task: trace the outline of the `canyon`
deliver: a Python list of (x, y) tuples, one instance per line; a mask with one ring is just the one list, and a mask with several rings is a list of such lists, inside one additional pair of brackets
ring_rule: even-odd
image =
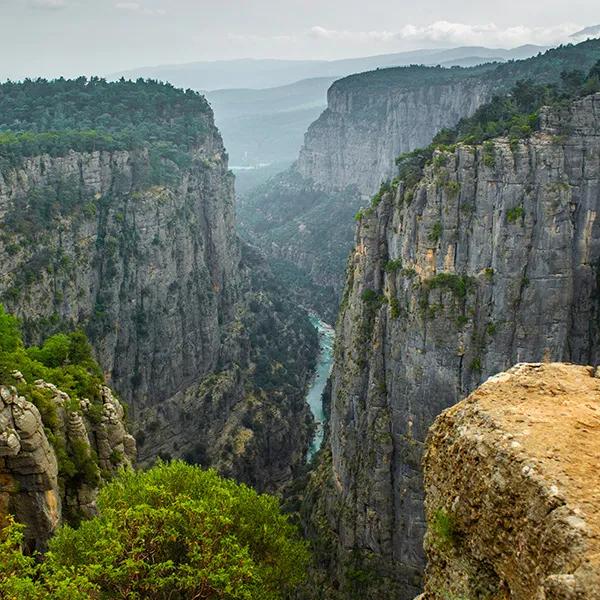
[(328, 91), (328, 107), (309, 128), (297, 161), (292, 167), (240, 199), (239, 218), (241, 234), (260, 247), (267, 257), (276, 262), (277, 275), (290, 279), (289, 272), (294, 272), (292, 288), (299, 301), (331, 320), (337, 312), (344, 285), (344, 271), (354, 238), (354, 216), (360, 208), (366, 206), (382, 184), (396, 176), (395, 160), (400, 155), (428, 145), (439, 131), (453, 126), (496, 95), (504, 94), (520, 79), (547, 83), (560, 80), (561, 72), (577, 69), (587, 72), (597, 60), (599, 40), (590, 40), (579, 45), (561, 47), (525, 60), (511, 61), (505, 64), (485, 64), (469, 68), (450, 68), (415, 66), (380, 69), (348, 76), (335, 82)]
[[(228, 170), (226, 154), (209, 106), (199, 95), (195, 126), (201, 133), (185, 152), (162, 150), (148, 144), (123, 149), (46, 151), (6, 164), (0, 174), (0, 215), (3, 225), (0, 241), (0, 295), (7, 310), (22, 320), (26, 344), (37, 343), (59, 330), (85, 329), (108, 383), (130, 407), (131, 423), (138, 442), (138, 457), (143, 465), (156, 458), (185, 457), (196, 463), (218, 466), (223, 473), (266, 490), (280, 490), (291, 482), (295, 470), (302, 468), (310, 442), (312, 419), (304, 397), (318, 349), (318, 338), (306, 315), (289, 302), (259, 253), (235, 235), (233, 178)], [(101, 93), (124, 84), (98, 84)]]
[[(577, 495), (585, 476), (569, 470), (571, 452), (593, 467), (600, 329), (600, 41), (560, 47), (527, 60), (460, 68), (414, 66), (373, 71), (337, 80), (328, 91), (328, 109), (310, 126), (296, 164), (236, 202), (227, 153), (208, 102), (198, 94), (151, 81), (58, 80), (2, 84), (0, 91), (0, 379), (0, 519), (12, 513), (26, 525), (26, 547), (43, 551), (58, 526), (95, 516), (98, 489), (121, 471), (180, 458), (279, 497), (303, 528), (317, 559), (298, 598), (336, 600), (390, 598), (397, 600), (465, 598), (591, 598), (596, 568), (595, 493)], [(52, 356), (65, 334), (89, 341), (98, 365)], [(21, 372), (14, 361), (27, 359), (51, 369), (70, 369), (65, 388)], [(496, 108), (520, 106), (515, 94), (538, 92), (540, 83), (549, 102), (514, 115), (505, 128)], [(439, 132), (447, 134), (475, 114), (480, 133), (440, 143)], [(69, 377), (83, 364), (101, 385), (77, 387)], [(552, 422), (563, 422), (565, 443), (552, 440)], [(6, 325), (18, 321), (23, 340), (12, 343)]]

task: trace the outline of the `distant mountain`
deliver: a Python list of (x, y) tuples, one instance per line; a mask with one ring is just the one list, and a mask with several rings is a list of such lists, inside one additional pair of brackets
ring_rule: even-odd
[(402, 66), (413, 64), (435, 65), (444, 63), (448, 66), (460, 65), (462, 60), (475, 57), (484, 62), (504, 61), (531, 57), (546, 49), (540, 46), (527, 45), (510, 50), (468, 46), (448, 49), (427, 49), (375, 56), (328, 61), (318, 60), (243, 59), (145, 67), (112, 74), (109, 78), (127, 78), (148, 77), (170, 82), (179, 87), (206, 90), (241, 88), (259, 89), (283, 86), (305, 79), (328, 77), (338, 77), (383, 67)]
[[(329, 61), (255, 60), (251, 59), (193, 63), (142, 68), (112, 75), (111, 78), (127, 78), (148, 77), (170, 82), (176, 86), (203, 91), (213, 108), (217, 125), (221, 131), (239, 182), (238, 191), (242, 191), (272, 174), (275, 164), (286, 166), (295, 160), (302, 145), (306, 129), (327, 106), (327, 90), (334, 81), (349, 75), (377, 69), (415, 64), (469, 67), (491, 62), (503, 62), (531, 57), (545, 49), (538, 46), (528, 45), (509, 50), (480, 47), (462, 47), (447, 49), (428, 49), (384, 55)], [(250, 171), (234, 167), (260, 167)]]
[(264, 114), (322, 107), (327, 103), (326, 94), (329, 87), (339, 76), (330, 77), (306, 79), (288, 85), (264, 89), (227, 89), (205, 92), (206, 97), (214, 108), (218, 111), (221, 118), (230, 118), (250, 114)]
[(589, 38), (593, 38), (600, 37), (600, 25), (593, 25), (595, 26), (590, 26), (583, 29), (575, 33), (570, 36), (573, 40), (581, 41), (585, 40)]

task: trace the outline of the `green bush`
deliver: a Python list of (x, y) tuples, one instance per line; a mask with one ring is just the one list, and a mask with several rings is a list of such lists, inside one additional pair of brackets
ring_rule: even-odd
[(377, 303), (380, 301), (380, 298), (376, 291), (368, 288), (362, 292), (361, 298), (364, 302), (368, 304)]
[(486, 141), (483, 145), (483, 162), (485, 166), (490, 167), (494, 167), (496, 159), (495, 156), (495, 144), (491, 141)]
[(457, 529), (454, 518), (443, 507), (434, 512), (433, 517), (430, 521), (429, 527), (433, 538), (433, 542), (435, 546), (442, 550), (446, 550), (452, 547), (456, 544), (458, 537)]
[(384, 270), (388, 273), (394, 273), (402, 269), (402, 259), (400, 258), (396, 258), (398, 259), (388, 260), (384, 266)]
[(440, 240), (443, 230), (441, 222), (437, 221), (434, 225), (431, 231), (428, 236), (429, 241), (438, 244), (436, 243)]
[[(260, 495), (250, 488), (219, 477), (213, 470), (207, 471), (179, 462), (158, 465), (146, 472), (124, 471), (101, 491), (98, 500), (99, 516), (81, 524), (77, 530), (64, 525), (50, 542), (50, 550), (39, 565), (21, 553), (20, 528), (8, 527), (0, 536), (0, 596), (11, 598), (116, 598), (277, 600), (286, 597), (304, 579), (309, 560), (307, 546), (295, 528), (280, 512), (278, 499), (267, 495)], [(58, 580), (74, 596), (55, 595)]]
[(521, 219), (524, 215), (524, 210), (522, 206), (519, 206), (508, 209), (506, 215), (507, 215), (507, 219), (509, 223), (515, 223)]
[(428, 290), (435, 289), (446, 289), (452, 292), (454, 296), (461, 299), (466, 297), (467, 294), (472, 287), (474, 283), (473, 279), (471, 277), (459, 275), (453, 273), (441, 272), (425, 282), (425, 284)]

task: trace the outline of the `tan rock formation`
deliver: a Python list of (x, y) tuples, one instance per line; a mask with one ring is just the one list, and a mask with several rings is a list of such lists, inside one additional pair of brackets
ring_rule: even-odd
[(466, 400), (444, 412), (436, 421), (428, 438), (425, 462), (426, 511), (428, 521), (426, 587), (426, 600), (487, 598), (525, 600), (592, 600), (600, 597), (600, 382), (593, 368), (554, 363), (544, 364), (519, 365), (488, 380)]
[[(123, 408), (107, 386), (102, 388), (102, 409), (99, 416), (93, 417), (90, 411), (92, 405), (88, 400), (81, 401), (79, 410), (73, 410), (73, 403), (69, 396), (52, 384), (40, 380), (36, 382), (36, 388), (48, 390), (52, 393), (52, 401), (56, 407), (59, 425), (52, 434), (45, 428), (40, 413), (34, 404), (18, 394), (14, 387), (0, 386), (0, 526), (3, 516), (10, 513), (27, 526), (26, 541), (31, 548), (43, 549), (48, 539), (61, 522), (66, 511), (69, 515), (92, 516), (95, 512), (95, 503), (99, 483), (123, 466), (131, 466), (136, 456), (136, 440), (126, 431)], [(59, 465), (59, 447), (69, 459), (69, 452), (74, 450), (74, 445), (78, 445), (79, 456), (89, 456), (93, 463), (94, 479), (70, 474)]]

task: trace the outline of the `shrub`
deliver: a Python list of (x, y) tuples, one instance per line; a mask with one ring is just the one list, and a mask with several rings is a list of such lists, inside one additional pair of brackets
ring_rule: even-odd
[(399, 318), (401, 313), (399, 301), (396, 297), (394, 297), (389, 301), (391, 318), (395, 320)]
[(433, 540), (435, 546), (442, 550), (446, 550), (454, 546), (458, 539), (458, 533), (454, 518), (450, 515), (446, 509), (440, 508), (435, 511), (429, 525)]
[(431, 231), (428, 236), (429, 241), (433, 243), (437, 243), (440, 239), (443, 231), (441, 222), (437, 221), (434, 225)]
[(486, 141), (483, 145), (483, 162), (485, 166), (490, 167), (494, 167), (496, 159), (495, 158), (495, 144), (491, 141)]
[(479, 357), (475, 357), (477, 358), (474, 358), (470, 365), (471, 372), (472, 371), (477, 373), (481, 373), (482, 371), (481, 359)]
[[(307, 547), (294, 526), (280, 513), (278, 499), (267, 495), (260, 495), (249, 487), (221, 478), (212, 470), (208, 471), (180, 462), (158, 465), (146, 472), (124, 471), (101, 491), (98, 500), (99, 516), (81, 524), (77, 530), (64, 525), (50, 542), (50, 548), (41, 565), (24, 556), (21, 550), (21, 528), (13, 526), (0, 534), (0, 590), (5, 598), (153, 598), (158, 599), (177, 598), (277, 600), (286, 597), (304, 578), (309, 559)], [(69, 592), (60, 596), (55, 593), (58, 582)]]
[(524, 215), (524, 210), (522, 206), (517, 206), (507, 210), (507, 219), (509, 223), (514, 223), (521, 219)]
[(394, 273), (401, 269), (402, 269), (402, 259), (400, 258), (396, 258), (398, 259), (388, 260), (385, 265), (384, 270), (388, 273)]
[(370, 304), (375, 303), (379, 303), (380, 299), (379, 295), (373, 289), (367, 288), (362, 292), (361, 298), (365, 303)]
[(427, 289), (446, 289), (452, 292), (453, 295), (458, 298), (465, 298), (468, 292), (471, 288), (473, 284), (472, 278), (451, 273), (442, 272), (425, 282)]
[(51, 542), (47, 565), (51, 571), (67, 570), (80, 575), (99, 589), (105, 597), (202, 598), (251, 598), (280, 599), (303, 579), (309, 556), (305, 545), (294, 528), (280, 512), (277, 499), (220, 477), (213, 470), (207, 471), (179, 462), (159, 465), (146, 472), (123, 472), (102, 490), (98, 499), (99, 516), (84, 523), (76, 530), (64, 526)]

